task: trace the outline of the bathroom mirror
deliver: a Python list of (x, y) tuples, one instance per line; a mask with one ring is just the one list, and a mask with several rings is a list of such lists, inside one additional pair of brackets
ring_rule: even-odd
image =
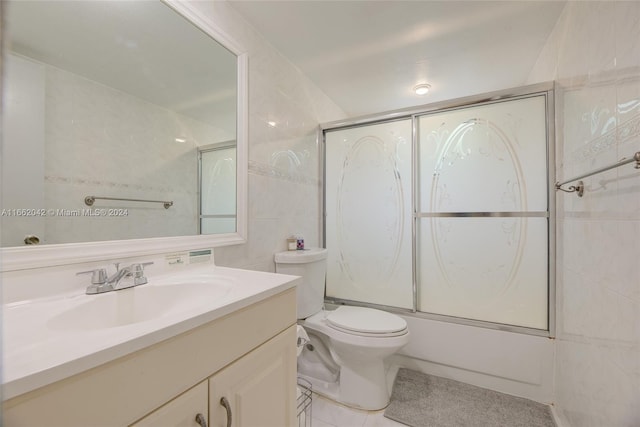
[[(212, 247), (244, 242), (246, 231), (246, 120), (247, 55), (192, 4), (170, 1), (133, 1), (8, 1), (6, 7), (3, 94), (2, 221), (3, 270), (36, 262), (33, 258), (57, 260), (75, 254), (83, 259), (102, 258), (111, 250), (119, 256), (185, 248)], [(223, 166), (207, 163), (211, 171), (199, 171), (201, 148), (222, 145), (229, 148), (217, 159)], [(201, 176), (217, 189), (201, 196)], [(213, 209), (203, 213), (202, 207), (225, 206), (224, 212)], [(213, 195), (227, 199), (201, 200)]]

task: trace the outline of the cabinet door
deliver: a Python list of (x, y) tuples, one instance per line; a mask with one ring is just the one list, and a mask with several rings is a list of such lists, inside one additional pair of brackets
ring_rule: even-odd
[[(196, 427), (205, 426), (208, 421), (208, 386), (206, 381), (204, 381), (159, 408), (130, 426), (133, 427), (155, 427), (159, 426), (168, 427)], [(199, 414), (201, 418), (197, 418)]]
[[(296, 353), (296, 328), (292, 326), (286, 330), (225, 368), (209, 379), (210, 415), (210, 427), (226, 427), (230, 425), (234, 427), (286, 427), (295, 425)], [(224, 397), (224, 407), (221, 402)], [(232, 422), (228, 421), (231, 416)]]

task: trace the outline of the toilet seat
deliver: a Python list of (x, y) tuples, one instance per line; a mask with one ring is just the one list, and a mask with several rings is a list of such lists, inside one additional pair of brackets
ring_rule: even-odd
[(405, 320), (398, 316), (384, 311), (361, 307), (345, 306), (341, 306), (326, 316), (327, 325), (333, 329), (349, 334), (370, 337), (379, 337), (379, 338), (400, 336), (407, 333), (407, 325)]

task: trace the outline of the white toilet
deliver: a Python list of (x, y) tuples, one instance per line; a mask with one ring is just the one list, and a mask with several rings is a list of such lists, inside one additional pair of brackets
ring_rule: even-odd
[(315, 249), (282, 252), (275, 255), (276, 272), (285, 274), (301, 276), (302, 280), (297, 290), (297, 316), (311, 340), (298, 359), (298, 373), (313, 383), (315, 391), (347, 405), (369, 410), (377, 410), (386, 407), (390, 401), (383, 361), (409, 342), (409, 333), (406, 322), (400, 317), (384, 311), (361, 307), (341, 306), (332, 311), (323, 311), (327, 249)]

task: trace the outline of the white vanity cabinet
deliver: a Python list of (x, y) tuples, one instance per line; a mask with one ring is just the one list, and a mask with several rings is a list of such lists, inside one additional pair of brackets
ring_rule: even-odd
[(139, 421), (131, 425), (131, 427), (155, 427), (159, 426), (172, 427), (203, 427), (208, 424), (208, 386), (207, 382), (202, 382), (156, 410)]
[(294, 287), (244, 307), (229, 310), (228, 314), (127, 355), (27, 393), (12, 398), (4, 402), (3, 419), (5, 426), (159, 426), (199, 426), (195, 419), (198, 413), (202, 414), (208, 426), (227, 427), (227, 411), (219, 404), (222, 396), (229, 401), (234, 427), (249, 426), (293, 426), (295, 421), (296, 357), (296, 299)]
[[(132, 425), (131, 427), (197, 427), (206, 425), (210, 427), (267, 427), (294, 426), (295, 396), (295, 348), (292, 352), (291, 344), (295, 339), (295, 328), (289, 328), (283, 332), (220, 371), (206, 381), (199, 384), (151, 413)], [(290, 366), (294, 366), (293, 374)]]
[[(209, 389), (210, 427), (267, 427), (295, 426), (296, 394), (296, 357), (295, 348), (286, 344), (296, 340), (295, 328), (286, 331), (227, 367), (209, 379)], [(293, 374), (290, 366), (294, 366)], [(231, 416), (232, 423), (228, 422)]]

